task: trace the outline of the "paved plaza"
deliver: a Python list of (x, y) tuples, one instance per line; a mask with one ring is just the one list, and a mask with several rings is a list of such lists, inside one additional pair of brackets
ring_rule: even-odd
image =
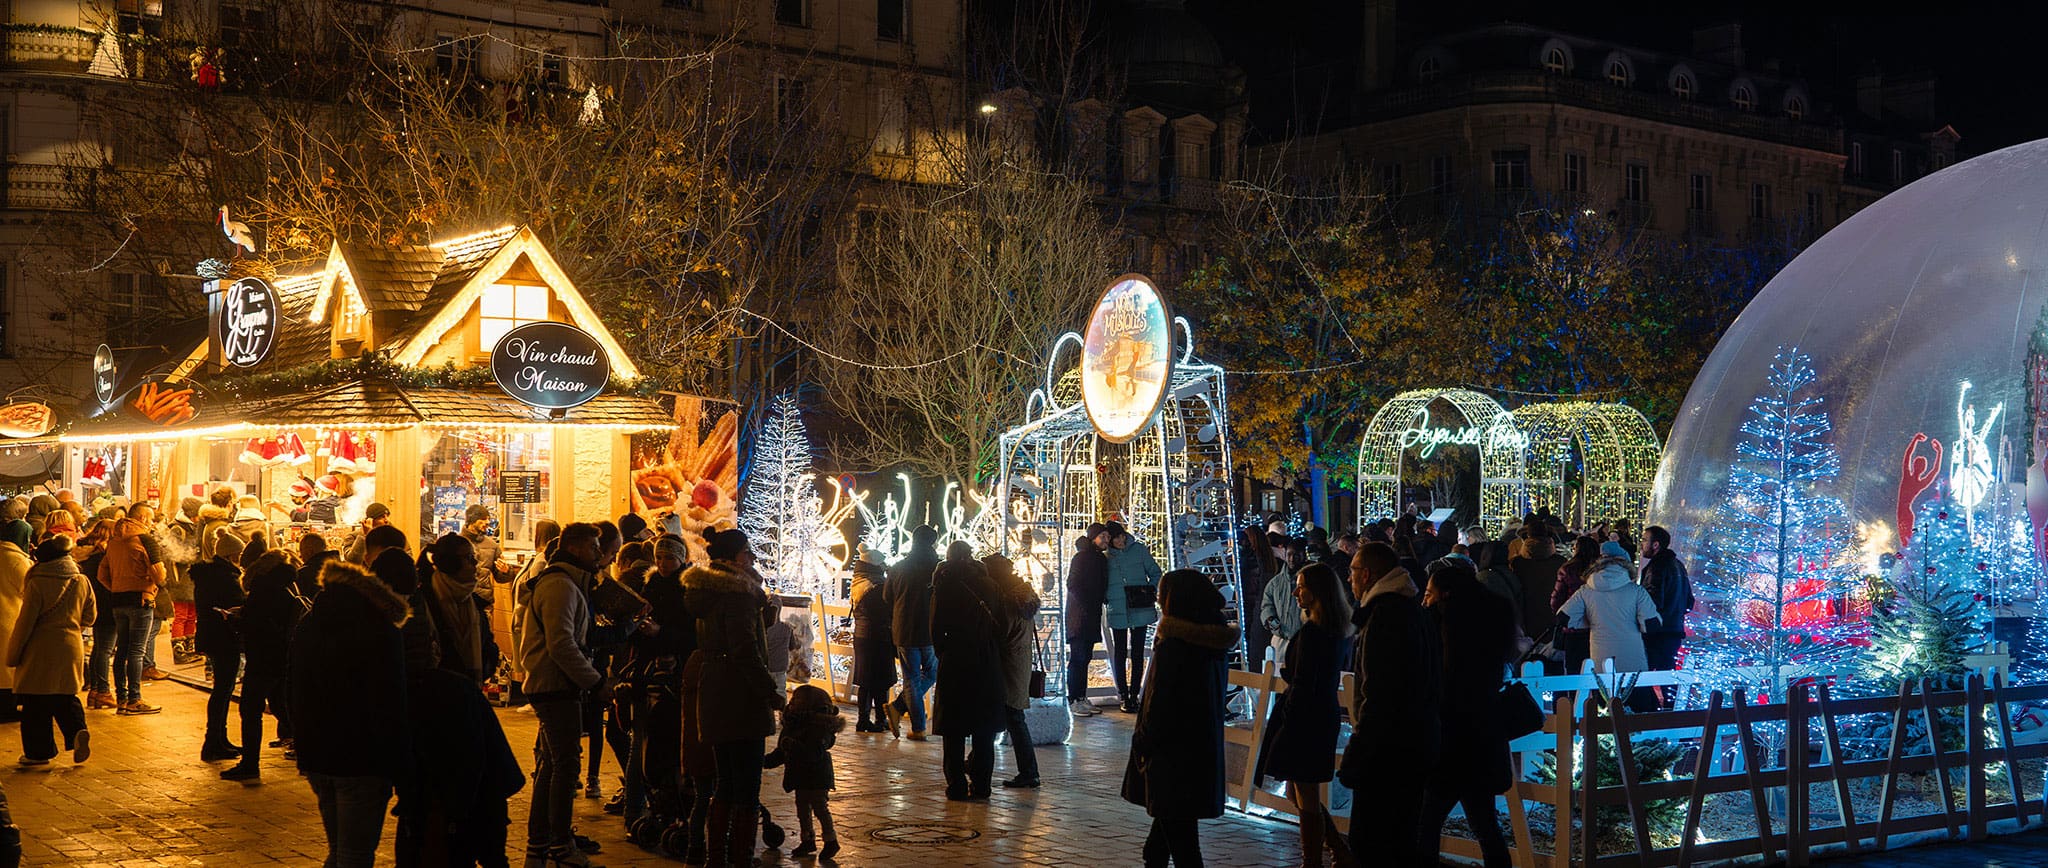
[[(0, 779), (24, 834), (27, 865), (142, 866), (316, 865), (326, 852), (314, 800), (306, 783), (278, 751), (265, 751), (261, 785), (222, 782), (216, 773), (228, 766), (199, 763), (204, 716), (204, 693), (166, 681), (148, 687), (144, 698), (165, 708), (161, 715), (125, 718), (104, 710), (89, 712), (94, 755), (83, 767), (72, 767), (66, 754), (44, 770), (0, 772)], [(1111, 713), (1078, 722), (1072, 745), (1039, 748), (1043, 789), (997, 792), (986, 803), (953, 803), (944, 799), (939, 745), (846, 731), (834, 753), (839, 778), (832, 805), (843, 849), (837, 865), (903, 868), (996, 865), (1136, 865), (1149, 822), (1143, 811), (1118, 797), (1132, 717)], [(1293, 826), (1232, 814), (1203, 824), (1204, 848), (1212, 866), (1292, 865), (1296, 851)], [(601, 813), (602, 800), (578, 800), (578, 830), (603, 842), (595, 862), (614, 867), (682, 864), (626, 842), (619, 818)], [(766, 772), (764, 799), (790, 834), (780, 864), (813, 864), (786, 857), (797, 840), (792, 802), (781, 788), (779, 770)], [(504, 709), (499, 715), (524, 765), (534, 739), (534, 718)], [(514, 848), (523, 842), (527, 793), (512, 797)], [(0, 739), (10, 758), (19, 751), (15, 725), (0, 726)], [(606, 796), (617, 786), (617, 765), (606, 756)], [(380, 864), (389, 863), (393, 822), (387, 822)], [(999, 778), (1010, 775), (1010, 753), (1004, 748), (997, 769)]]

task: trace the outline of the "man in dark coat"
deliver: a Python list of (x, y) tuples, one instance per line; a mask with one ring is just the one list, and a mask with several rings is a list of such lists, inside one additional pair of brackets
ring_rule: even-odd
[(1066, 686), (1071, 713), (1080, 718), (1098, 713), (1087, 701), (1087, 673), (1097, 645), (1102, 640), (1104, 611), (1108, 582), (1108, 565), (1105, 553), (1110, 536), (1105, 525), (1096, 523), (1088, 526), (1079, 540), (1066, 577), (1064, 624), (1069, 650)]
[(1379, 543), (1362, 545), (1352, 564), (1351, 584), (1362, 605), (1352, 616), (1358, 631), (1353, 668), (1357, 681), (1351, 700), (1352, 733), (1337, 775), (1355, 793), (1349, 844), (1355, 854), (1384, 854), (1385, 865), (1417, 865), (1416, 845), (1422, 820), (1426, 781), (1438, 754), (1439, 646), (1431, 625), (1419, 602), (1420, 592), (1392, 547)]
[(315, 793), (330, 847), (327, 864), (341, 868), (368, 868), (373, 864), (393, 786), (409, 778), (413, 753), (409, 730), (404, 651), (399, 629), (413, 614), (404, 599), (385, 584), (353, 565), (330, 563), (322, 574), (322, 592), (309, 612), (299, 622), (289, 648), (288, 700), (294, 723), (298, 764)]
[(1567, 559), (1555, 552), (1555, 540), (1538, 524), (1524, 528), (1524, 556), (1510, 559), (1509, 568), (1520, 582), (1522, 598), (1517, 607), (1521, 612), (1523, 633), (1533, 640), (1539, 640), (1554, 627), (1555, 613), (1549, 602), (1560, 571)]
[(892, 721), (906, 710), (911, 720), (911, 740), (924, 741), (927, 728), (925, 698), (936, 682), (936, 658), (930, 631), (932, 575), (938, 564), (936, 548), (937, 530), (922, 525), (912, 531), (912, 546), (906, 555), (888, 569), (888, 585), (886, 596), (892, 610), (892, 632), (903, 670), (904, 692), (889, 708)]
[(1659, 612), (1658, 624), (1644, 636), (1650, 670), (1665, 671), (1674, 669), (1678, 653), (1685, 637), (1684, 619), (1695, 603), (1687, 571), (1683, 563), (1671, 549), (1671, 537), (1668, 530), (1658, 525), (1647, 528), (1644, 551), (1649, 555), (1642, 568), (1642, 585), (1650, 594)]
[(984, 565), (973, 557), (971, 544), (957, 540), (948, 547), (947, 559), (934, 570), (930, 626), (938, 661), (933, 730), (943, 738), (947, 798), (957, 801), (989, 797), (995, 756), (993, 737), (1007, 725), (1000, 639), (1006, 628), (999, 596)]
[(242, 639), (246, 668), (243, 675), (240, 712), (242, 743), (238, 765), (220, 773), (224, 780), (252, 780), (260, 777), (260, 749), (263, 742), (263, 716), (267, 704), (275, 704), (279, 721), (277, 729), (280, 738), (293, 738), (292, 719), (285, 699), (290, 637), (306, 609), (304, 601), (291, 588), (296, 579), (296, 566), (280, 551), (271, 551), (256, 560), (244, 578), (249, 593), (232, 622)]

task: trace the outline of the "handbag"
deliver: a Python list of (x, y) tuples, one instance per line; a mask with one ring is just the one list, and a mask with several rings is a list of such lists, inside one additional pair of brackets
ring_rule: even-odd
[(1128, 585), (1123, 588), (1126, 609), (1148, 609), (1156, 607), (1158, 591), (1157, 586), (1146, 584), (1144, 585)]
[(1495, 718), (1499, 723), (1503, 736), (1510, 741), (1532, 734), (1542, 729), (1545, 717), (1542, 708), (1526, 685), (1519, 681), (1511, 681), (1504, 684), (1495, 697)]

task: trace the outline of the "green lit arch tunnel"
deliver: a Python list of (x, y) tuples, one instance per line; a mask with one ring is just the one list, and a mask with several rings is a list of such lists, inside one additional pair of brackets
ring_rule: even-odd
[(1509, 519), (1520, 514), (1524, 501), (1524, 454), (1518, 439), (1497, 435), (1504, 430), (1518, 430), (1514, 416), (1490, 397), (1474, 391), (1453, 388), (1412, 390), (1397, 395), (1374, 415), (1360, 442), (1358, 482), (1358, 517), (1361, 527), (1369, 521), (1399, 516), (1404, 455), (1413, 444), (1406, 436), (1414, 427), (1427, 427), (1429, 406), (1439, 398), (1448, 403), (1465, 419), (1467, 426), (1487, 433), (1479, 445), (1481, 477), (1479, 523), (1493, 533), (1498, 533)]
[(1647, 520), (1651, 492), (1661, 457), (1661, 445), (1653, 426), (1638, 410), (1623, 404), (1576, 401), (1531, 405), (1514, 409), (1512, 415), (1529, 439), (1526, 463), (1528, 509), (1547, 508), (1562, 516), (1566, 511), (1566, 483), (1575, 440), (1583, 460), (1582, 494), (1576, 511), (1581, 524), (1617, 519), (1629, 519), (1639, 535)]

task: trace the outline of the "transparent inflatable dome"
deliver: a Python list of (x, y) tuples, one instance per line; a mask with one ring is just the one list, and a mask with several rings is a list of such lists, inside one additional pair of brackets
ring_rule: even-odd
[[(1926, 482), (1928, 499), (1951, 484), (1953, 456), (1960, 442), (1962, 382), (1984, 443), (1997, 499), (2009, 504), (2035, 500), (2036, 530), (2048, 508), (2048, 489), (2038, 469), (2048, 443), (2035, 444), (2035, 413), (2028, 403), (2030, 365), (2041, 377), (2043, 352), (2029, 352), (2048, 287), (2048, 139), (1966, 161), (1917, 181), (1860, 212), (1821, 238), (1769, 282), (1722, 337), (1692, 385), (1671, 432), (1653, 495), (1652, 521), (1669, 525), (1683, 553), (1699, 551), (1715, 506), (1723, 497), (1740, 430), (1781, 345), (1810, 354), (1841, 462), (1840, 476), (1818, 488), (1841, 499), (1864, 539), (1864, 552), (1898, 550), (1894, 527), (1910, 448), (1925, 462), (1905, 490)], [(1945, 447), (1937, 466), (1930, 443), (1913, 444), (1923, 434)]]

